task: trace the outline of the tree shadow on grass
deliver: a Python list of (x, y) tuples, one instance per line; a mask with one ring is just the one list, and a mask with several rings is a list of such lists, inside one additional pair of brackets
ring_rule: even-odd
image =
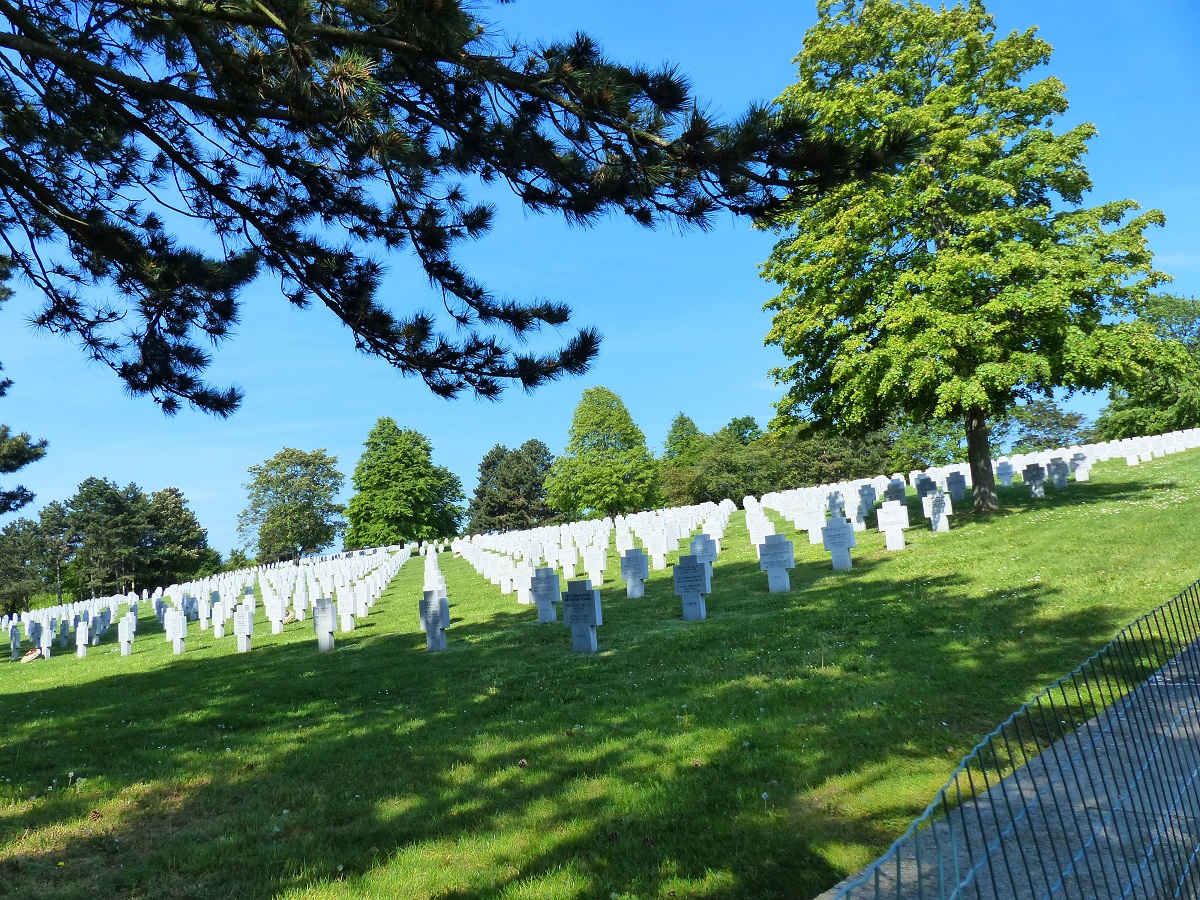
[(668, 577), (652, 580), (644, 600), (625, 599), (621, 586), (606, 586), (599, 655), (572, 655), (566, 627), (537, 624), (535, 607), (516, 607), (514, 597), (468, 597), (477, 577), (453, 565), (451, 652), (429, 655), (416, 625), (416, 601), (393, 599), (325, 655), (307, 638), (216, 658), (180, 657), (155, 671), (118, 673), (80, 685), (8, 693), (0, 716), (8, 808), (0, 814), (3, 878), (17, 896), (267, 897), (317, 891), (416, 897), (687, 895), (726, 897), (811, 897), (862, 861), (831, 858), (831, 847), (882, 849), (920, 811), (971, 744), (1055, 674), (1067, 670), (1121, 625), (1100, 608), (1065, 613), (1048, 628), (1041, 614), (1056, 592), (1041, 587), (968, 596), (963, 577), (887, 578), (886, 560), (871, 559), (834, 574), (826, 562), (800, 561), (790, 594), (770, 594), (755, 561), (731, 561), (717, 569), (706, 622), (684, 623)]

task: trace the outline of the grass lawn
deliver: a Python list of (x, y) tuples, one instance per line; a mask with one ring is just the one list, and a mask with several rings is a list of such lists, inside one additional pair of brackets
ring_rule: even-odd
[(976, 741), (1025, 700), (1104, 644), (1119, 628), (1200, 578), (1200, 450), (1129, 468), (1119, 459), (1094, 468), (1093, 480), (1037, 502), (1002, 489), (1008, 513), (978, 520), (955, 516), (949, 535), (913, 528), (904, 552), (887, 553), (882, 534), (860, 533), (852, 571), (833, 573), (827, 555), (799, 536), (791, 593), (770, 595), (749, 544), (741, 512), (734, 514), (713, 579), (707, 622), (683, 623), (668, 571), (654, 573), (644, 600), (626, 600), (612, 553), (597, 656), (573, 656), (566, 627), (536, 624), (536, 608), (519, 606), (449, 554), (442, 554), (453, 618), (447, 653), (428, 654), (417, 621), (422, 561), (407, 562), (367, 621), (320, 655), (307, 622), (276, 636), (258, 627), (251, 654), (192, 630), (186, 655), (175, 658), (148, 608), (131, 658), (120, 657), (113, 631), (84, 661), (66, 653), (31, 665), (0, 665), (0, 892), (16, 897), (259, 898), (803, 898), (813, 896), (880, 854), (920, 812)]

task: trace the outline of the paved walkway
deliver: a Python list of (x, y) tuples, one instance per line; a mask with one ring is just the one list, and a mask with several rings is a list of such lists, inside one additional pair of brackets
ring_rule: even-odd
[[(1200, 649), (1194, 644), (1130, 694), (999, 781), (977, 765), (962, 771), (945, 793), (946, 802), (927, 825), (902, 839), (874, 870), (868, 868), (817, 898), (1020, 898), (1191, 898), (1200, 896)], [(1002, 754), (1010, 749), (999, 736), (993, 746)], [(1040, 711), (1035, 707), (1028, 720), (1035, 725)]]

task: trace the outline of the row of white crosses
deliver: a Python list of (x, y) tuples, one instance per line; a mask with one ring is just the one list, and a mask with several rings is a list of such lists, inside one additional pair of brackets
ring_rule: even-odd
[[(613, 534), (628, 598), (642, 598), (652, 565), (665, 569), (665, 558), (699, 526), (701, 533), (689, 538), (688, 552), (673, 568), (677, 592), (683, 599), (685, 619), (705, 618), (703, 595), (711, 590), (712, 564), (716, 559), (728, 520), (737, 505), (727, 499), (721, 504), (710, 504), (640, 513), (625, 517), (559, 526), (557, 534), (563, 542), (547, 553), (548, 537), (553, 537), (556, 529), (538, 529), (494, 535), (478, 535), (456, 540), (451, 547), (478, 571), (506, 592), (506, 581), (513, 580), (519, 601), (537, 604), (539, 623), (556, 623), (558, 602), (563, 605), (563, 624), (572, 629), (572, 645), (575, 652), (596, 652), (596, 628), (603, 623), (597, 584), (602, 582), (609, 536)], [(588, 579), (573, 579), (573, 569), (563, 565), (568, 587), (561, 592), (558, 570), (550, 565), (538, 567), (532, 563), (542, 560), (563, 562), (571, 560), (567, 542), (582, 547)], [(678, 580), (693, 570), (699, 573), (694, 591)], [(528, 583), (528, 600), (523, 588)]]
[[(115, 619), (119, 619), (121, 607), (133, 602), (135, 611), (138, 595), (130, 594), (91, 599), (0, 617), (0, 632), (8, 633), (13, 661), (31, 661), (38, 658), (50, 658), (56, 637), (61, 650), (71, 645), (73, 635), (77, 656), (86, 656), (88, 647), (98, 645)], [(32, 647), (28, 654), (22, 655), (22, 631)]]
[[(201, 630), (212, 629), (214, 638), (223, 639), (231, 619), (239, 653), (250, 651), (256, 607), (254, 584), (257, 577), (273, 632), (281, 633), (285, 622), (304, 619), (311, 594), (319, 604), (323, 584), (328, 585), (330, 597), (336, 590), (343, 603), (342, 631), (352, 629), (354, 616), (364, 616), (407, 557), (409, 551), (394, 547), (322, 557), (318, 559), (247, 569), (147, 592), (94, 599), (35, 611), (0, 623), (9, 633), (14, 660), (20, 657), (22, 624), (42, 659), (50, 656), (53, 635), (58, 634), (61, 647), (67, 646), (68, 630), (74, 628), (77, 656), (85, 657), (88, 645), (97, 645), (115, 618), (118, 622), (118, 639), (121, 655), (130, 655), (137, 632), (139, 601), (150, 602), (175, 655), (185, 652), (190, 622), (197, 621)], [(319, 649), (325, 649), (318, 626)]]

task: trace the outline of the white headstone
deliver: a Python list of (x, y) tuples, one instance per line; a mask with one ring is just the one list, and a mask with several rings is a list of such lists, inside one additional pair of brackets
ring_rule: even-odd
[(632, 548), (621, 554), (621, 576), (626, 584), (627, 598), (631, 599), (644, 597), (644, 586), (649, 577), (649, 559), (641, 548)]
[(546, 624), (557, 622), (557, 608), (555, 604), (560, 600), (560, 581), (556, 569), (548, 567), (535, 569), (531, 581), (530, 592), (533, 600), (537, 606), (539, 623)]
[(910, 527), (909, 512), (906, 504), (898, 501), (885, 501), (877, 513), (877, 521), (879, 529), (884, 532), (887, 550), (896, 550), (905, 548), (903, 529)]
[(590, 580), (570, 580), (567, 589), (562, 595), (563, 624), (571, 628), (572, 634), (572, 648), (574, 652), (585, 653), (596, 653), (598, 648), (595, 627), (603, 625), (599, 590), (592, 588)]
[(822, 530), (823, 547), (832, 554), (832, 569), (839, 570), (852, 568), (852, 560), (849, 550), (856, 547), (856, 540), (852, 524), (842, 516), (833, 516)]
[(328, 652), (334, 649), (335, 612), (331, 598), (318, 598), (313, 605), (313, 625), (317, 638), (319, 652)]
[(786, 592), (790, 590), (790, 579), (788, 570), (795, 566), (793, 543), (781, 534), (766, 535), (764, 542), (758, 546), (760, 569), (768, 573), (768, 587), (770, 592)]
[(702, 620), (706, 618), (706, 608), (704, 595), (712, 591), (708, 570), (705, 565), (692, 555), (681, 556), (673, 569), (674, 593), (682, 598), (683, 620), (688, 621)]

